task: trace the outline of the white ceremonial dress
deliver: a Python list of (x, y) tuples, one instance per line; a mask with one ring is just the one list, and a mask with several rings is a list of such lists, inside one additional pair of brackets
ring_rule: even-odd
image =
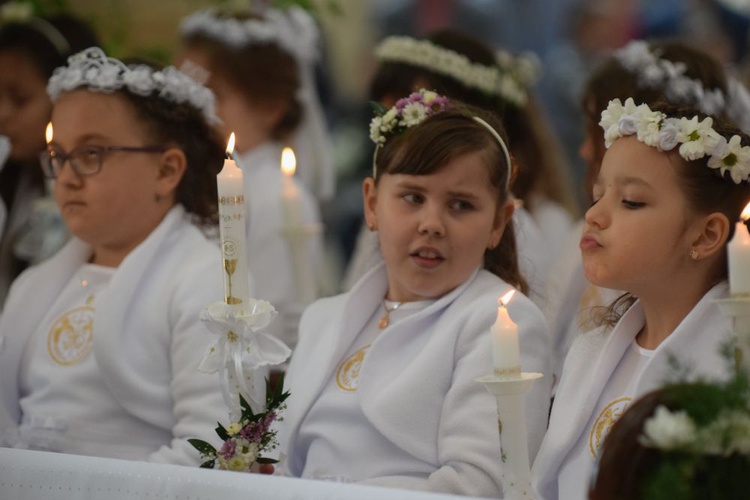
[[(64, 309), (71, 304), (61, 294), (86, 268), (92, 249), (76, 237), (52, 258), (27, 270), (14, 282), (0, 322), (0, 446), (34, 446), (36, 429), (42, 436), (40, 447), (69, 453), (84, 452), (102, 456), (191, 465), (197, 465), (201, 459), (186, 439), (195, 437), (217, 444), (216, 422), (227, 420), (228, 411), (220, 393), (217, 375), (199, 372), (196, 368), (213, 337), (199, 321), (200, 310), (223, 297), (220, 250), (188, 218), (180, 204), (167, 214), (158, 227), (97, 287), (91, 315), (57, 314), (56, 303)], [(22, 390), (60, 385), (65, 377), (71, 377), (71, 386), (65, 388), (66, 394), (92, 406), (89, 412), (73, 408), (68, 401), (55, 404), (56, 393), (22, 394)], [(62, 362), (41, 367), (22, 366), (27, 359), (37, 361), (48, 349), (50, 357)], [(23, 415), (20, 403), (22, 396), (30, 407), (45, 414)], [(118, 410), (117, 418), (97, 420), (97, 416)], [(89, 321), (92, 339), (79, 335), (87, 331), (86, 327), (75, 328)], [(88, 360), (89, 366), (71, 366), (70, 360)], [(62, 380), (49, 380), (57, 372)], [(31, 438), (32, 443), (22, 442), (21, 437)]]
[[(606, 408), (595, 416), (603, 392), (621, 361), (632, 345), (645, 320), (641, 306), (636, 302), (623, 316), (612, 331), (603, 327), (577, 337), (567, 357), (551, 414), (550, 424), (532, 471), (532, 481), (539, 498), (543, 500), (584, 500), (562, 496), (564, 491), (578, 490), (584, 492), (590, 478), (585, 466), (577, 475), (566, 469), (567, 462), (572, 459), (576, 445), (583, 436), (586, 440), (593, 439), (600, 444), (622, 408)], [(633, 388), (628, 391), (633, 400), (659, 387), (673, 376), (669, 360), (672, 355), (684, 365), (691, 368), (690, 376), (712, 379), (724, 379), (729, 376), (727, 363), (720, 353), (721, 346), (733, 341), (732, 321), (719, 310), (715, 300), (728, 297), (728, 284), (723, 282), (711, 289), (688, 314), (669, 337), (660, 344), (636, 375)], [(571, 482), (580, 482), (582, 486), (567, 484)], [(591, 426), (592, 418), (596, 425)]]
[[(237, 163), (243, 172), (244, 187), (248, 212), (246, 237), (247, 241), (248, 270), (255, 284), (256, 298), (269, 301), (279, 312), (279, 317), (266, 329), (292, 347), (296, 339), (290, 336), (296, 332), (299, 316), (306, 303), (300, 302), (290, 244), (283, 232), (286, 223), (282, 202), (284, 175), (280, 168), (282, 146), (278, 143), (268, 142), (237, 157)], [(319, 224), (321, 220), (316, 200), (301, 183), (294, 179), (300, 195), (301, 215), (302, 222), (306, 224)], [(317, 271), (322, 268), (322, 232), (311, 237), (306, 244), (307, 265), (313, 270), (312, 277), (318, 282)]]
[[(382, 262), (345, 294), (319, 300), (306, 310), (300, 328), (300, 340), (289, 367), (286, 384), (291, 393), (281, 432), (281, 448), (287, 455), (287, 473), (299, 477), (305, 469), (320, 477), (345, 479), (369, 484), (479, 496), (500, 496), (502, 489), (496, 400), (476, 378), (493, 373), (490, 332), (497, 315), (497, 299), (511, 287), (490, 272), (479, 270), (455, 290), (388, 326), (371, 344), (363, 358), (355, 360), (346, 357), (372, 318), (381, 316), (388, 278)], [(357, 373), (356, 391), (349, 403), (357, 406), (341, 412), (338, 427), (350, 423), (343, 415), (359, 415), (360, 420), (350, 426), (368, 428), (357, 441), (361, 452), (335, 464), (307, 464), (311, 433), (304, 429), (320, 396), (335, 380), (340, 365), (352, 360), (352, 373)], [(547, 373), (550, 366), (546, 324), (538, 308), (526, 297), (518, 293), (507, 307), (519, 330), (523, 370)], [(550, 377), (543, 378), (526, 396), (526, 412), (530, 458), (535, 456), (546, 426), (550, 392)], [(340, 433), (324, 437), (335, 448)]]

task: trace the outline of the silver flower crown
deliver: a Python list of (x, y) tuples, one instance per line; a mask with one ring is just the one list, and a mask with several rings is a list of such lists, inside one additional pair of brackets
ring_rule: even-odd
[(614, 53), (614, 57), (627, 70), (637, 76), (638, 86), (655, 89), (662, 88), (667, 99), (671, 102), (695, 105), (698, 109), (707, 114), (716, 114), (724, 110), (726, 104), (724, 95), (720, 89), (709, 90), (704, 88), (699, 80), (692, 79), (684, 75), (686, 68), (684, 64), (661, 58), (651, 51), (647, 42), (636, 39)]
[(240, 19), (222, 15), (214, 9), (208, 9), (197, 12), (187, 17), (181, 22), (180, 29), (183, 36), (201, 34), (236, 50), (251, 44), (276, 44), (299, 62), (312, 63), (318, 58), (317, 47), (319, 32), (315, 22), (308, 12), (300, 7), (294, 6), (284, 10), (272, 8), (264, 10), (262, 19)]
[(47, 92), (54, 103), (60, 94), (81, 87), (86, 87), (91, 91), (110, 93), (120, 90), (124, 90), (140, 96), (148, 96), (155, 94), (161, 98), (174, 103), (187, 103), (197, 109), (201, 110), (209, 123), (217, 123), (213, 93), (208, 89), (172, 66), (156, 71), (146, 65), (128, 66), (119, 60), (108, 57), (100, 48), (91, 47), (69, 57), (67, 66), (57, 68), (49, 80), (47, 87)]
[(653, 111), (645, 104), (636, 105), (632, 98), (628, 98), (623, 105), (619, 99), (610, 100), (607, 110), (602, 111), (600, 125), (604, 130), (606, 148), (610, 146), (619, 137), (635, 135), (639, 141), (663, 151), (669, 151), (677, 147), (681, 157), (688, 161), (692, 161), (708, 156), (708, 167), (719, 170), (722, 175), (728, 171), (733, 181), (737, 184), (743, 181), (747, 181), (750, 176), (750, 147), (741, 145), (741, 136), (735, 134), (728, 140), (712, 128), (713, 120), (710, 116), (699, 122), (697, 115), (691, 118), (671, 118), (658, 111)]
[(404, 36), (393, 36), (385, 39), (375, 48), (374, 53), (377, 59), (382, 62), (404, 63), (427, 69), (436, 73), (452, 77), (468, 87), (476, 89), (491, 95), (495, 95), (507, 102), (516, 106), (522, 106), (528, 99), (528, 88), (538, 78), (541, 67), (537, 58), (531, 54), (517, 57), (500, 50), (496, 54), (496, 65), (488, 66), (472, 62), (469, 58), (452, 50), (438, 46), (427, 40), (419, 40)]

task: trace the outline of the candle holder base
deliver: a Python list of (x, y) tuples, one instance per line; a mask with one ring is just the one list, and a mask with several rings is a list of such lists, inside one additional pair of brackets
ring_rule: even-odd
[(523, 395), (531, 388), (536, 380), (543, 377), (543, 373), (531, 372), (523, 372), (516, 376), (499, 376), (494, 374), (477, 378), (476, 381), (484, 384), (488, 391), (496, 397), (503, 469), (502, 473), (504, 493), (504, 498), (511, 499), (530, 499), (534, 498), (531, 486), (531, 479)]

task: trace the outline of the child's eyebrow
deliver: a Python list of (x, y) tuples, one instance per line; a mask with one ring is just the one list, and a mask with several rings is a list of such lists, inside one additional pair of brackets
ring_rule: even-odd
[(634, 184), (646, 187), (650, 187), (652, 185), (645, 180), (639, 177), (627, 176), (623, 176), (616, 179), (617, 184), (624, 186), (630, 185)]

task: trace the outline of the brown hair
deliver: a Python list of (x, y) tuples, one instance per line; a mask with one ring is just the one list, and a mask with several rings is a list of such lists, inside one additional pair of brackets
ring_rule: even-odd
[[(301, 83), (300, 70), (294, 57), (274, 43), (261, 44), (251, 43), (238, 48), (231, 48), (201, 33), (196, 33), (183, 37), (182, 43), (186, 48), (204, 51), (211, 65), (208, 69), (211, 73), (226, 79), (253, 104), (285, 103), (288, 107), (285, 114), (272, 130), (271, 135), (272, 139), (281, 140), (288, 138), (296, 129), (303, 117), (303, 108), (296, 95)], [(237, 14), (230, 16), (240, 20), (263, 18), (252, 14)]]
[[(187, 166), (176, 191), (176, 201), (195, 217), (195, 222), (205, 226), (215, 225), (218, 221), (218, 196), (216, 186), (216, 176), (222, 168), (225, 153), (223, 141), (215, 127), (208, 123), (202, 111), (187, 102), (177, 103), (165, 100), (156, 93), (146, 96), (134, 94), (124, 89), (118, 91), (130, 102), (135, 113), (140, 117), (147, 128), (147, 135), (152, 139), (154, 144), (163, 144), (176, 147), (182, 150), (187, 160)], [(159, 64), (147, 63), (154, 69), (160, 69)], [(122, 61), (133, 65), (136, 59)]]
[[(728, 172), (722, 175), (719, 170), (708, 166), (708, 156), (689, 162), (677, 154), (673, 155), (677, 169), (679, 185), (689, 204), (696, 212), (703, 214), (719, 212), (726, 216), (730, 223), (739, 220), (742, 210), (750, 200), (750, 182), (744, 180), (737, 185), (731, 178)], [(601, 325), (613, 326), (634, 302), (633, 297), (628, 293), (619, 298), (602, 313), (595, 316), (595, 320)], [(697, 115), (700, 121), (707, 116), (691, 106), (679, 106), (662, 100), (651, 105), (652, 110), (661, 112), (670, 117), (678, 118), (682, 117), (689, 118)], [(729, 121), (720, 117), (713, 117), (713, 129), (728, 140), (735, 135), (740, 136), (742, 146), (750, 146), (750, 138)], [(716, 276), (716, 280), (726, 279), (728, 274), (726, 255), (722, 253), (723, 259), (720, 276)], [(735, 225), (731, 223), (727, 242), (733, 237)]]
[[(449, 109), (430, 116), (420, 124), (388, 139), (385, 144), (377, 149), (375, 160), (376, 172), (375, 183), (385, 174), (427, 175), (438, 171), (455, 158), (469, 153), (480, 152), (488, 171), (491, 185), (496, 189), (498, 206), (507, 200), (506, 181), (510, 175), (511, 185), (515, 174), (515, 168), (507, 163), (500, 144), (488, 129), (471, 117), (475, 116), (484, 120), (505, 140), (506, 135), (501, 123), (496, 116), (452, 100)], [(485, 251), (484, 268), (525, 293), (529, 290), (526, 282), (519, 271), (514, 230), (512, 220), (508, 220), (499, 244), (493, 249)]]
[[(409, 95), (414, 89), (415, 82), (421, 82), (440, 94), (495, 113), (501, 118), (508, 135), (508, 145), (516, 161), (518, 172), (513, 188), (514, 195), (524, 201), (525, 206), (533, 210), (532, 192), (540, 192), (563, 206), (574, 216), (577, 212), (566, 164), (559, 143), (546, 123), (541, 110), (530, 94), (526, 104), (520, 107), (509, 103), (497, 95), (490, 94), (468, 86), (451, 76), (408, 64), (393, 62), (385, 62), (380, 65), (371, 85), (371, 98), (378, 101), (389, 95)], [(462, 54), (474, 63), (490, 67), (497, 65), (493, 48), (473, 38), (452, 30), (440, 30), (427, 39), (437, 46)]]

